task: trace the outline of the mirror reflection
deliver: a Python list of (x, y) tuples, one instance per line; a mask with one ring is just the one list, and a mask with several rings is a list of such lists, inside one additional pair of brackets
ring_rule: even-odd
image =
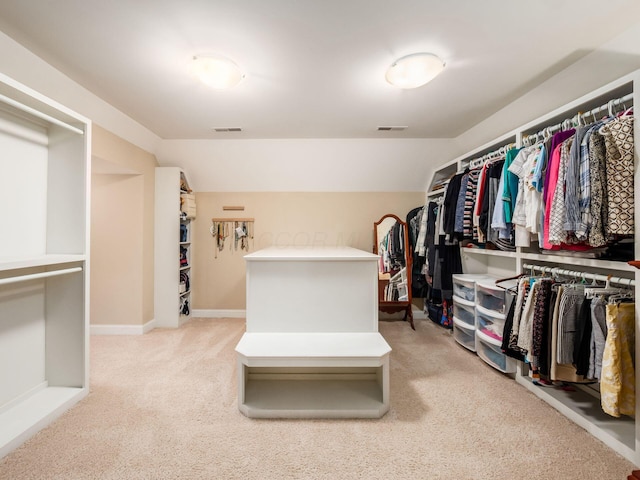
[(408, 250), (407, 225), (394, 214), (386, 214), (378, 222), (374, 222), (374, 253), (379, 254), (378, 269), (378, 296), (379, 310), (386, 313), (404, 312), (404, 320), (408, 320), (414, 329), (411, 298), (411, 255), (407, 255)]
[(394, 275), (406, 266), (405, 253), (405, 243), (403, 226), (394, 217), (385, 217), (377, 227), (377, 232), (378, 250), (377, 252), (380, 257), (379, 262), (379, 273)]

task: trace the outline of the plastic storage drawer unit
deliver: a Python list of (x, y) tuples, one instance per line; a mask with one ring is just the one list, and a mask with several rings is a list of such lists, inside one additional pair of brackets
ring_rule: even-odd
[(475, 338), (475, 328), (470, 326), (464, 322), (462, 322), (454, 316), (453, 319), (453, 336), (457, 343), (458, 343), (467, 349), (474, 352), (476, 351)]
[(453, 296), (453, 316), (457, 318), (461, 322), (467, 323), (467, 328), (475, 328), (475, 308), (474, 303), (460, 298), (456, 296)]
[(503, 282), (499, 285), (495, 285), (495, 280), (481, 280), (476, 283), (476, 294), (477, 296), (476, 305), (501, 314), (505, 314), (505, 289), (515, 287), (518, 282), (511, 280)]
[(480, 331), (476, 331), (476, 352), (481, 359), (494, 368), (504, 373), (514, 373), (516, 369), (515, 360), (505, 355), (501, 349), (501, 342), (486, 335)]
[(476, 298), (475, 287), (476, 282), (480, 280), (485, 280), (492, 277), (485, 274), (452, 274), (453, 290), (453, 295), (464, 300), (475, 302)]
[(480, 331), (484, 334), (500, 342), (502, 341), (505, 321), (505, 315), (496, 312), (492, 310), (488, 310), (478, 305), (476, 308), (476, 324), (475, 322), (476, 329)]

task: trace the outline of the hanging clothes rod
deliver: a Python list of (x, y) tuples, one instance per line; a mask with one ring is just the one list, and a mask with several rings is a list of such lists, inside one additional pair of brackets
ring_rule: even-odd
[(68, 124), (49, 115), (14, 100), (4, 95), (0, 94), (0, 101), (17, 109), (53, 124), (57, 125), (77, 134), (84, 135), (84, 131), (72, 125)]
[(615, 106), (625, 105), (627, 103), (633, 104), (633, 94), (631, 93), (619, 98), (610, 100), (609, 102), (586, 112), (578, 112), (575, 116), (566, 119), (555, 125), (549, 126), (533, 134), (528, 135), (522, 139), (527, 142), (531, 137), (535, 141), (539, 137), (543, 139), (547, 136), (557, 131), (571, 128), (578, 124), (587, 117), (594, 116), (598, 113), (607, 110), (609, 115), (613, 116), (613, 110)]
[(216, 223), (231, 222), (254, 222), (255, 218), (212, 218), (212, 222)]
[(516, 147), (516, 143), (510, 143), (498, 148), (497, 150), (487, 153), (480, 157), (469, 160), (469, 168), (473, 169), (482, 166), (487, 161), (504, 156), (508, 150)]
[(523, 270), (538, 271), (544, 273), (550, 273), (556, 275), (561, 275), (587, 279), (630, 286), (635, 286), (635, 280), (620, 277), (616, 277), (599, 274), (562, 269), (556, 267), (552, 267), (530, 264), (523, 264)]
[(83, 271), (82, 270), (82, 267), (72, 267), (74, 268), (63, 269), (38, 273), (0, 279), (0, 285), (4, 285), (9, 284), (27, 281), (45, 278), (64, 275)]
[(609, 115), (613, 115), (613, 107), (622, 105), (627, 106), (625, 105), (628, 101), (632, 106), (633, 102), (633, 94), (631, 93), (617, 99), (611, 100), (608, 103), (595, 108), (589, 111), (577, 114), (583, 118), (599, 113), (604, 110), (608, 110)]

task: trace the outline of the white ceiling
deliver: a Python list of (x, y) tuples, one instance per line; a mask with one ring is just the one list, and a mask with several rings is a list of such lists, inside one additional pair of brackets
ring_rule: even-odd
[[(0, 29), (64, 73), (164, 139), (275, 138), (446, 138), (458, 135), (640, 20), (640, 3), (636, 0), (535, 0), (188, 0), (1, 0), (0, 5)], [(448, 64), (443, 74), (425, 87), (402, 92), (384, 81), (385, 70), (397, 57), (420, 51), (436, 52)], [(233, 90), (217, 91), (199, 84), (188, 72), (187, 63), (194, 54), (219, 53), (234, 59), (244, 70), (248, 77)], [(407, 131), (380, 133), (375, 130), (380, 125), (407, 125)], [(214, 133), (212, 127), (242, 127), (242, 133)]]

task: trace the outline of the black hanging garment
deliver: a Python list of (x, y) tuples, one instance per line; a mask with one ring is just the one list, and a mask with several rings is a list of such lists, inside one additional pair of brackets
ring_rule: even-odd
[(411, 250), (412, 262), (411, 277), (412, 297), (419, 298), (423, 298), (427, 297), (428, 285), (423, 270), (426, 260), (425, 256), (420, 256), (417, 252), (417, 243), (420, 227), (420, 222), (423, 211), (423, 207), (418, 207), (413, 209), (407, 214), (406, 221), (409, 233), (409, 246)]
[[(445, 235), (438, 235), (436, 223), (439, 206), (434, 202), (430, 202), (428, 206), (427, 234), (428, 264), (427, 272), (429, 285), (426, 301), (426, 309), (429, 317), (435, 322), (445, 327), (452, 328), (452, 305), (453, 287), (452, 274), (462, 273), (462, 265), (459, 246), (457, 241), (447, 242)], [(449, 185), (445, 199), (449, 196)], [(455, 219), (455, 203), (454, 205), (454, 221)], [(446, 222), (447, 216), (442, 219)], [(436, 243), (436, 234), (438, 237)], [(457, 199), (457, 195), (453, 197)]]
[(443, 228), (446, 235), (454, 236), (456, 217), (456, 208), (461, 187), (462, 180), (464, 173), (453, 175), (446, 189), (443, 205)]

